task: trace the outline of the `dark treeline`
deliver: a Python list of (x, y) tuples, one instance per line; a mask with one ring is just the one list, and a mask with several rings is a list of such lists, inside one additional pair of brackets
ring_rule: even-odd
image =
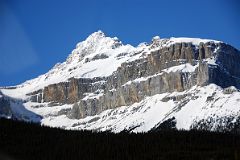
[(199, 160), (197, 159), (210, 160), (228, 160), (240, 159), (240, 135), (229, 133), (218, 133), (198, 131), (179, 131), (171, 130), (136, 134), (123, 132), (123, 133), (116, 134), (104, 132), (105, 133), (95, 133), (88, 131), (68, 131), (60, 129), (46, 127), (42, 127), (36, 124), (32, 124), (3, 119), (0, 119), (0, 159), (21, 160), (70, 160), (74, 159), (83, 160), (120, 160), (124, 159), (129, 160), (139, 160), (143, 159), (156, 160), (160, 159), (165, 160), (180, 159)]

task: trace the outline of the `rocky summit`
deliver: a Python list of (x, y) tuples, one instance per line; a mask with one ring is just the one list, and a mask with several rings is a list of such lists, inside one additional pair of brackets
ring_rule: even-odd
[(151, 43), (141, 43), (136, 47), (124, 44), (116, 37), (112, 38), (105, 35), (101, 30), (90, 35), (85, 41), (78, 43), (76, 47), (63, 63), (58, 63), (47, 73), (16, 86), (0, 87), (0, 116), (15, 119), (35, 122), (54, 127), (60, 127), (65, 129), (88, 130), (119, 132), (125, 130), (133, 132), (144, 132), (171, 128), (188, 130), (193, 129), (219, 131), (239, 131), (240, 123), (240, 51), (230, 45), (220, 41), (195, 38), (167, 38), (153, 37)]

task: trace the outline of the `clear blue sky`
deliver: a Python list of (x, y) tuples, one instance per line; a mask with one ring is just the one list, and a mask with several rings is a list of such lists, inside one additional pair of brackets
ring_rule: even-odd
[(195, 37), (215, 39), (224, 41), (240, 49), (240, 2), (237, 0), (143, 0), (0, 0), (0, 86), (14, 85), (35, 77), (48, 71), (52, 66), (58, 62), (63, 62), (70, 53), (75, 47), (76, 43), (83, 40), (91, 33), (100, 29), (110, 36), (116, 36), (124, 43), (128, 43), (134, 45), (144, 41), (149, 42), (153, 36), (158, 35), (165, 38), (170, 37)]

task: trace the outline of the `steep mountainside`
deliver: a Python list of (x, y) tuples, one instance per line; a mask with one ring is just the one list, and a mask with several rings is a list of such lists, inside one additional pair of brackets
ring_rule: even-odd
[(50, 71), (45, 74), (17, 86), (0, 88), (0, 115), (6, 117), (38, 122), (42, 124), (70, 129), (109, 130), (116, 132), (124, 130), (130, 130), (134, 132), (148, 131), (152, 129), (174, 128), (181, 129), (186, 129), (229, 130), (238, 130), (240, 121), (240, 93), (238, 90), (240, 87), (240, 52), (232, 46), (219, 41), (194, 38), (177, 38), (161, 39), (157, 36), (152, 39), (151, 43), (142, 43), (136, 47), (129, 45), (125, 45), (116, 37), (113, 38), (107, 37), (103, 32), (99, 31), (90, 35), (85, 41), (78, 43), (76, 47), (69, 56), (65, 62), (56, 64)]

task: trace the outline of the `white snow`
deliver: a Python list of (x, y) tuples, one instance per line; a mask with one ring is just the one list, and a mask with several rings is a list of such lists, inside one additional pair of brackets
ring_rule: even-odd
[(176, 43), (184, 43), (182, 42), (187, 43), (192, 43), (194, 45), (198, 45), (202, 42), (203, 43), (211, 42), (215, 43), (219, 43), (222, 41), (218, 41), (209, 39), (193, 38), (182, 37), (174, 38), (176, 37), (171, 37), (168, 43), (168, 45), (170, 45)]
[[(70, 109), (72, 108), (72, 104), (67, 104), (59, 106), (53, 106), (49, 107), (48, 104), (49, 103), (42, 103), (26, 102), (28, 103), (24, 103), (24, 107), (28, 110), (35, 113), (40, 115), (46, 118), (47, 117), (53, 116), (57, 116), (58, 112), (64, 109)], [(43, 105), (40, 107), (35, 107), (39, 105)]]
[[(106, 110), (99, 114), (94, 116), (89, 116), (82, 119), (70, 119), (65, 115), (61, 115), (57, 116), (57, 114), (61, 109), (73, 107), (71, 105), (67, 105), (51, 107), (31, 108), (31, 105), (37, 105), (29, 102), (25, 104), (26, 108), (44, 117), (41, 121), (42, 125), (46, 125), (54, 127), (61, 127), (67, 129), (72, 129), (77, 130), (81, 129), (105, 131), (110, 130), (114, 132), (119, 132), (125, 129), (135, 128), (132, 132), (144, 132), (148, 131), (160, 123), (170, 118), (175, 117), (176, 121), (176, 127), (179, 129), (184, 129), (188, 130), (194, 122), (211, 117), (215, 114), (220, 117), (229, 116), (235, 116), (240, 114), (240, 92), (236, 92), (227, 95), (222, 92), (223, 89), (213, 84), (209, 85), (204, 87), (195, 86), (190, 89), (183, 92), (178, 92), (159, 94), (149, 97), (147, 97), (143, 100), (130, 106), (124, 106), (114, 109)], [(183, 100), (175, 101), (171, 100), (167, 101), (161, 101), (165, 97), (179, 96), (180, 95), (188, 95), (185, 99), (189, 100), (184, 106), (179, 108), (179, 105)], [(207, 101), (208, 96), (213, 96), (213, 101)]]
[(156, 77), (163, 74), (162, 72), (160, 73), (158, 73), (150, 76), (137, 78), (132, 81), (129, 81), (122, 85), (123, 86), (129, 85), (133, 83), (140, 83), (140, 82), (148, 80), (150, 78)]
[(209, 64), (213, 66), (217, 66), (219, 64), (216, 63), (216, 59), (214, 58), (207, 58), (206, 60), (208, 64)]
[(152, 39), (152, 41), (159, 41), (160, 39), (160, 37), (158, 36), (154, 36)]
[(198, 66), (199, 65), (196, 65), (194, 66), (189, 63), (185, 63), (187, 64), (183, 64), (176, 66), (174, 66), (163, 70), (161, 71), (169, 73), (172, 72), (177, 72), (179, 71), (184, 72), (194, 72), (195, 70)]

